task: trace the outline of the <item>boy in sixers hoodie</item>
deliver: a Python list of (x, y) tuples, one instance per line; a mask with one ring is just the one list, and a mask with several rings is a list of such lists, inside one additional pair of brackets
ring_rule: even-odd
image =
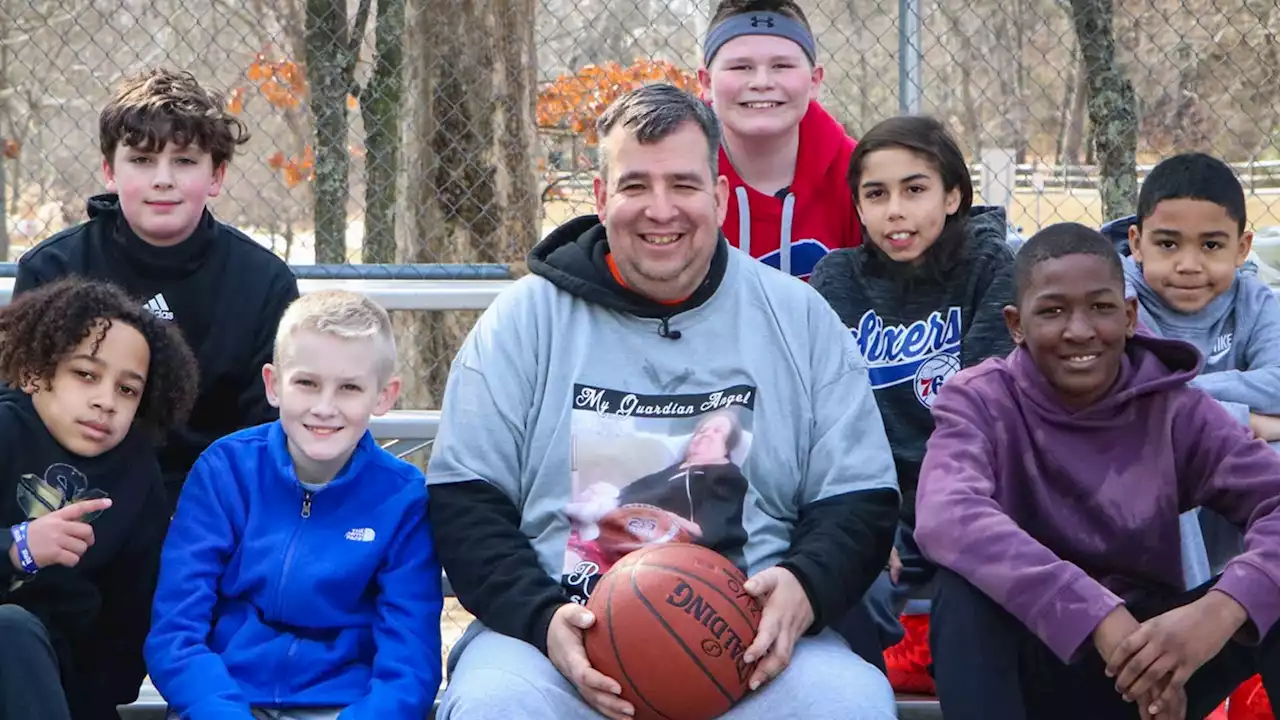
[[(1015, 263), (1016, 303), (1004, 311), (1017, 348), (1007, 359), (992, 359), (951, 379), (933, 406), (936, 428), (929, 441), (918, 488), (916, 539), (925, 555), (939, 565), (930, 639), (940, 700), (947, 720), (986, 718), (1203, 718), (1247, 678), (1259, 672), (1272, 697), (1280, 690), (1280, 635), (1273, 629), (1280, 612), (1280, 457), (1193, 381), (1204, 361), (1191, 344), (1137, 333), (1137, 300), (1125, 297), (1124, 271), (1112, 245), (1094, 229), (1065, 222), (1039, 232), (1020, 250)], [(1221, 574), (1193, 590), (1185, 591), (1179, 539), (1179, 512), (1207, 506), (1245, 529), (1245, 552), (1229, 561)]]
[(857, 248), (832, 251), (813, 272), (812, 286), (827, 299), (852, 333), (865, 360), (893, 453), (903, 501), (894, 561), (840, 625), (841, 632), (860, 656), (885, 670), (899, 691), (932, 692), (924, 661), (901, 651), (916, 646), (922, 651), (925, 619), (917, 612), (906, 619), (908, 642), (882, 660), (881, 653), (901, 641), (905, 630), (899, 619), (911, 594), (920, 594), (932, 575), (932, 567), (921, 557), (912, 538), (916, 481), (933, 422), (930, 410), (941, 387), (959, 370), (1013, 350), (1002, 312), (1013, 296), (1013, 256), (1005, 242), (1005, 214), (1001, 207), (974, 207), (971, 177), (961, 149), (942, 124), (933, 118), (904, 116), (880, 122), (867, 133), (851, 157), (848, 184), (869, 241)]
[(719, 172), (728, 179), (730, 191), (723, 231), (731, 244), (769, 265), (806, 280), (819, 260), (833, 249), (856, 246), (862, 241), (845, 175), (855, 143), (816, 100), (825, 70), (816, 63), (816, 43), (803, 11), (791, 0), (722, 0), (713, 13), (704, 46), (704, 63), (698, 78), (721, 123), (723, 138), (719, 152)]

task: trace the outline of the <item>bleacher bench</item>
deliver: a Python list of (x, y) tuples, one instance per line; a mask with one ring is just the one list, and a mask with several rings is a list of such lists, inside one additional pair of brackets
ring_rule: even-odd
[[(511, 284), (512, 280), (490, 279), (467, 280), (451, 279), (370, 279), (340, 277), (331, 279), (299, 278), (299, 290), (304, 294), (323, 289), (346, 289), (364, 293), (390, 311), (480, 310), (486, 308), (497, 294)], [(394, 410), (384, 416), (371, 419), (371, 430), (384, 448), (401, 457), (428, 447), (436, 435), (440, 419), (439, 410)], [(164, 720), (167, 708), (163, 699), (148, 680), (142, 687), (137, 701), (120, 709), (122, 720)], [(931, 720), (942, 716), (933, 698), (901, 697), (898, 703), (899, 717), (905, 720)], [(0, 277), (0, 305), (7, 304), (12, 295), (13, 277)], [(446, 577), (445, 584), (446, 594), (450, 594)]]
[[(426, 448), (434, 439), (440, 420), (440, 411), (405, 410), (390, 412), (386, 416), (371, 418), (371, 430), (383, 447), (400, 456)], [(120, 708), (122, 720), (165, 720), (166, 704), (148, 680), (141, 689), (139, 698), (134, 704)], [(904, 720), (935, 720), (942, 717), (936, 699), (923, 697), (900, 697), (898, 703), (898, 717)], [(444, 577), (446, 595), (453, 595)], [(434, 711), (429, 719), (434, 717)]]

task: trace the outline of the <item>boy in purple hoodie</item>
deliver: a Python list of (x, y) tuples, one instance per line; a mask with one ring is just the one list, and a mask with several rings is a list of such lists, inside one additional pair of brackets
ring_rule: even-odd
[[(1017, 347), (1008, 358), (989, 360), (950, 379), (933, 404), (935, 423), (919, 478), (916, 538), (924, 555), (941, 567), (932, 612), (931, 641), (939, 697), (947, 720), (1049, 718), (1202, 718), (1244, 680), (1259, 671), (1271, 696), (1280, 696), (1280, 634), (1271, 630), (1280, 612), (1280, 455), (1256, 439), (1204, 391), (1188, 386), (1203, 362), (1191, 344), (1136, 334), (1136, 300), (1125, 298), (1122, 265), (1107, 239), (1084, 225), (1065, 223), (1048, 227), (1026, 243), (1015, 260), (1016, 307), (1006, 308), (1006, 319)], [(1183, 591), (1178, 514), (1197, 505), (1211, 508), (1245, 530), (1245, 552), (1229, 561), (1221, 575), (1193, 591)]]

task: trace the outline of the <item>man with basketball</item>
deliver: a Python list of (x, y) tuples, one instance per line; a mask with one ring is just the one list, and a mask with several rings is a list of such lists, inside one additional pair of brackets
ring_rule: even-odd
[[(473, 329), (453, 363), (443, 403), (444, 413), (428, 471), (430, 515), (440, 559), (462, 604), (477, 617), (450, 657), (449, 683), (437, 717), (444, 720), (509, 717), (515, 709), (524, 718), (652, 717), (631, 677), (606, 677), (589, 665), (582, 640), (597, 619), (582, 606), (601, 577), (600, 565), (570, 552), (570, 537), (583, 529), (565, 508), (609, 494), (676, 462), (702, 417), (732, 407), (741, 427), (730, 458), (748, 482), (741, 512), (715, 515), (742, 528), (703, 528), (699, 538), (747, 537), (741, 555), (747, 590), (762, 606), (757, 636), (743, 654), (752, 690), (724, 718), (893, 718), (894, 699), (885, 677), (850, 651), (827, 624), (841, 617), (877, 577), (890, 551), (900, 503), (892, 459), (861, 355), (829, 306), (813, 289), (730, 248), (720, 231), (728, 187), (717, 171), (719, 129), (709, 109), (695, 97), (670, 86), (652, 84), (621, 97), (599, 119), (602, 167), (595, 183), (597, 214), (568, 222), (535, 247), (528, 262), (533, 273), (496, 299)], [(662, 681), (645, 691), (671, 695), (706, 678), (649, 661), (646, 674)], [(700, 518), (700, 495), (687, 493), (680, 509)]]

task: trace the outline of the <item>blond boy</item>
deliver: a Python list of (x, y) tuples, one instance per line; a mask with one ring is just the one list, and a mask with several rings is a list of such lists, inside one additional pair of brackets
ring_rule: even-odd
[(371, 416), (387, 413), (399, 395), (395, 345), (387, 312), (362, 295), (341, 291), (310, 294), (289, 305), (276, 334), (274, 361), (261, 370), (268, 400), (280, 413), (280, 420), (217, 440), (196, 462), (178, 504), (176, 518), (165, 545), (146, 654), (153, 683), (181, 718), (221, 717), (230, 712), (252, 713), (255, 718), (421, 718), (429, 711), (441, 678), (439, 619), (442, 603), (439, 569), (426, 516), (426, 489), (422, 472), (378, 447), (367, 427)]

